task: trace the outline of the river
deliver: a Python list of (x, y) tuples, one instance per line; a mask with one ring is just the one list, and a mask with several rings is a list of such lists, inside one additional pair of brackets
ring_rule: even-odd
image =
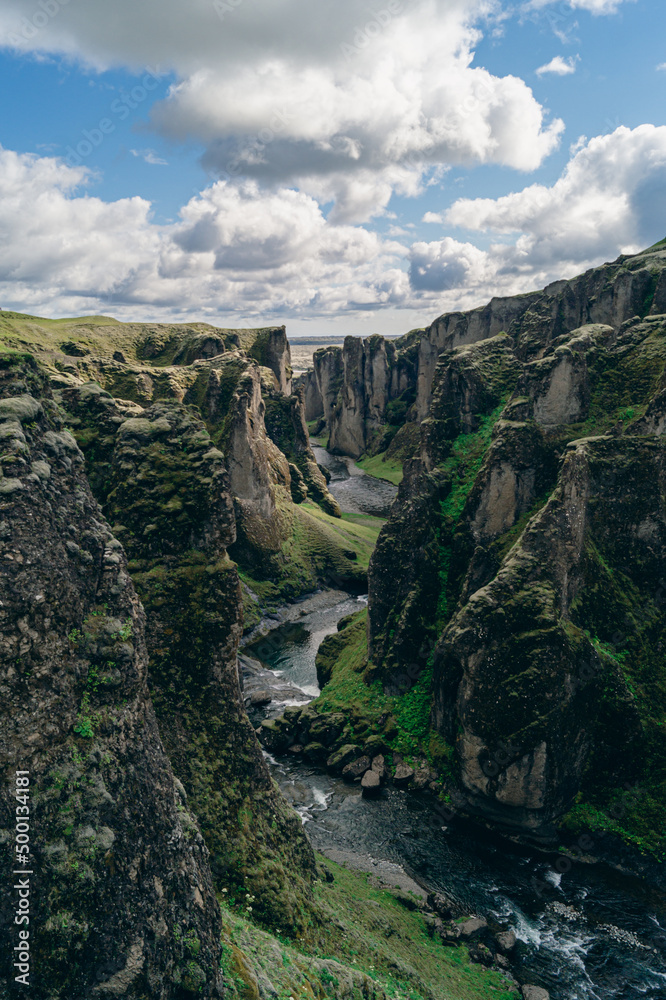
[[(554, 1000), (666, 1000), (666, 898), (651, 885), (601, 864), (576, 863), (564, 875), (557, 874), (547, 856), (519, 849), (470, 827), (443, 826), (429, 798), (389, 788), (376, 800), (362, 799), (359, 786), (350, 785), (296, 759), (269, 758), (272, 771), (286, 797), (300, 813), (313, 847), (333, 856), (360, 855), (379, 871), (399, 867), (429, 891), (445, 891), (468, 910), (512, 927), (518, 938), (516, 972), (521, 980), (546, 987)], [(298, 619), (272, 631), (270, 644), (261, 646), (263, 663), (301, 693), (299, 700), (303, 702), (318, 693), (314, 656), (324, 636), (335, 631), (338, 619), (363, 605), (364, 598), (338, 594)], [(339, 468), (331, 486), (343, 508), (377, 514), (380, 501), (375, 479), (349, 470), (347, 459), (341, 463), (354, 487), (345, 489), (346, 478)], [(275, 701), (267, 708), (250, 710), (256, 724), (267, 714), (275, 715), (294, 698), (287, 697), (281, 704)], [(317, 459), (331, 469), (340, 461), (319, 448)], [(251, 645), (245, 652), (257, 656)]]

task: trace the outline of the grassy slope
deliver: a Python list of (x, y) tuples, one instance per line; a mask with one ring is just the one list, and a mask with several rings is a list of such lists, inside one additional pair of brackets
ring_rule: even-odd
[(323, 923), (295, 945), (261, 931), (250, 921), (245, 898), (233, 901), (222, 895), (225, 950), (222, 965), (230, 997), (257, 1000), (257, 973), (271, 981), (281, 1000), (350, 996), (372, 998), (384, 995), (395, 1000), (486, 1000), (490, 997), (506, 1000), (515, 996), (502, 975), (469, 962), (466, 947), (451, 948), (430, 937), (422, 915), (407, 908), (370, 876), (351, 872), (320, 856), (320, 869), (325, 869), (332, 881), (320, 881), (314, 888)]
[(383, 454), (372, 456), (366, 456), (358, 460), (356, 464), (365, 471), (368, 475), (391, 482), (395, 485), (399, 485), (403, 477), (402, 463), (394, 459), (388, 458)]
[[(318, 712), (342, 713), (350, 719), (349, 742), (355, 738), (355, 730), (362, 732), (364, 737), (372, 733), (383, 733), (389, 746), (407, 759), (425, 757), (443, 772), (448, 771), (452, 752), (439, 735), (431, 732), (429, 721), (432, 697), (432, 671), (426, 667), (414, 686), (402, 696), (389, 696), (384, 694), (381, 680), (368, 681), (366, 670), (368, 666), (366, 628), (348, 627), (339, 637), (346, 635), (347, 639), (333, 668), (331, 677), (320, 696), (311, 705)], [(367, 608), (355, 616), (354, 623), (366, 624)]]
[[(285, 565), (283, 578), (279, 580), (260, 580), (239, 568), (241, 579), (260, 600), (261, 609), (245, 591), (245, 628), (254, 626), (261, 618), (262, 610), (272, 610), (284, 604), (289, 597), (315, 589), (323, 577), (335, 585), (337, 577), (342, 587), (353, 573), (361, 587), (370, 559), (383, 523), (382, 519), (367, 515), (345, 514), (340, 518), (331, 517), (313, 503), (308, 501), (294, 507), (294, 533), (284, 547)], [(344, 551), (357, 553), (353, 562), (344, 555)]]
[(55, 320), (8, 311), (0, 311), (0, 346), (19, 351), (28, 350), (44, 363), (48, 365), (65, 356), (61, 344), (71, 341), (93, 355), (108, 356), (120, 349), (130, 359), (136, 359), (137, 346), (150, 336), (153, 341), (163, 345), (164, 353), (145, 363), (160, 366), (172, 362), (170, 346), (181, 342), (184, 334), (199, 333), (238, 334), (242, 348), (250, 349), (257, 339), (256, 335), (264, 328), (239, 330), (214, 327), (206, 323), (175, 324), (171, 323), (122, 323), (114, 318), (102, 316), (88, 316)]

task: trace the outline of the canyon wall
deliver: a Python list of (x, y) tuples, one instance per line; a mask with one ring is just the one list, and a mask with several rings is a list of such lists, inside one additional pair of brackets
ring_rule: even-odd
[[(643, 782), (655, 816), (663, 814), (666, 755), (663, 735), (666, 701), (663, 695), (664, 589), (666, 582), (666, 483), (664, 477), (664, 390), (666, 383), (666, 318), (658, 312), (666, 255), (654, 253), (634, 259), (584, 310), (572, 299), (570, 315), (613, 319), (557, 334), (552, 291), (539, 302), (549, 309), (541, 327), (525, 311), (513, 330), (442, 353), (433, 376), (430, 408), (421, 425), (420, 455), (408, 464), (391, 515), (381, 535), (370, 567), (369, 654), (373, 674), (390, 694), (427, 682), (432, 692), (431, 726), (455, 751), (452, 778), (467, 811), (497, 825), (545, 836), (575, 802), (607, 810), (622, 787)], [(558, 289), (560, 315), (570, 288), (598, 289), (596, 275)], [(638, 305), (644, 314), (621, 322)]]
[[(103, 996), (179, 998), (186, 995), (219, 996), (220, 919), (206, 847), (196, 818), (164, 752), (147, 685), (146, 618), (129, 576), (125, 554), (94, 499), (85, 476), (84, 459), (33, 359), (4, 353), (0, 357), (0, 431), (4, 446), (0, 491), (2, 720), (0, 750), (3, 778), (0, 806), (6, 872), (18, 867), (14, 852), (17, 801), (12, 797), (16, 770), (30, 772), (31, 847), (30, 886), (31, 997), (41, 1000), (67, 996)], [(3, 919), (0, 932), (4, 954), (9, 957), (17, 940), (9, 889), (3, 894)], [(3, 992), (16, 973), (2, 962)]]
[(304, 377), (308, 420), (322, 419), (327, 428), (331, 450), (356, 457), (383, 451), (406, 422), (418, 424), (429, 415), (438, 358), (450, 350), (507, 333), (518, 357), (525, 361), (540, 357), (557, 338), (587, 324), (607, 324), (617, 331), (627, 319), (661, 314), (666, 308), (666, 280), (663, 273), (661, 249), (630, 257), (624, 256), (571, 280), (555, 282), (542, 291), (510, 297), (492, 299), (487, 305), (470, 311), (444, 314), (423, 331), (414, 331), (395, 341), (376, 336), (365, 339), (347, 337), (342, 349), (332, 347), (314, 354), (314, 369)]

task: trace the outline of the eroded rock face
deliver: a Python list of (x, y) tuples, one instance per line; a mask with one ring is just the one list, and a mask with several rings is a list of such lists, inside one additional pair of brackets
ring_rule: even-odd
[(342, 387), (344, 373), (343, 352), (339, 347), (331, 346), (316, 351), (313, 356), (313, 379), (306, 392), (306, 401), (309, 397), (306, 419), (311, 420), (321, 416), (325, 421), (326, 425), (330, 427), (332, 412), (337, 402), (339, 393)]
[(340, 398), (330, 416), (329, 426), (330, 430), (329, 449), (334, 453), (340, 453), (358, 457), (365, 452), (372, 437), (380, 430), (385, 420), (387, 405), (391, 397), (391, 367), (396, 348), (382, 337), (376, 335), (365, 340), (353, 337), (346, 337), (343, 349), (343, 377)]
[[(237, 649), (242, 630), (242, 600), (237, 569), (226, 553), (236, 539), (238, 496), (232, 496), (234, 465), (228, 475), (223, 452), (214, 446), (206, 427), (189, 406), (170, 401), (132, 412), (96, 387), (86, 386), (63, 393), (81, 439), (89, 442), (91, 463), (102, 477), (95, 481), (105, 509), (127, 549), (134, 579), (147, 612), (149, 679), (164, 745), (203, 830), (218, 890), (244, 887), (254, 895), (256, 916), (286, 931), (302, 925), (308, 906), (314, 859), (296, 814), (288, 808), (271, 780), (241, 700), (237, 666)], [(232, 395), (228, 449), (248, 464), (236, 478), (236, 488), (245, 491), (247, 504), (263, 504), (261, 481), (270, 501), (270, 459), (287, 463), (263, 431), (263, 406), (257, 367), (251, 364)], [(208, 409), (218, 407), (221, 382), (210, 373), (217, 397), (209, 387)], [(252, 817), (248, 824), (239, 824), (238, 816)]]
[[(190, 995), (218, 996), (220, 917), (212, 886), (207, 849), (162, 747), (147, 686), (147, 656), (144, 634), (145, 616), (129, 577), (125, 555), (92, 496), (84, 472), (84, 460), (34, 363), (4, 355), (0, 361), (0, 428), (7, 440), (0, 489), (2, 727), (0, 741), (3, 776), (2, 813), (7, 871), (12, 866), (16, 801), (10, 796), (16, 769), (31, 771), (33, 873), (31, 881), (32, 972), (30, 994), (39, 1000), (68, 996), (183, 998)], [(15, 926), (4, 920), (0, 932), (7, 955), (15, 944)]]
[[(540, 292), (492, 300), (486, 306), (466, 312), (444, 314), (423, 331), (415, 331), (394, 342), (375, 336), (368, 339), (348, 338), (342, 351), (332, 348), (315, 361), (315, 373), (306, 380), (307, 420), (322, 416), (331, 433), (331, 444), (337, 451), (357, 457), (364, 452), (372, 454), (387, 447), (393, 425), (416, 424), (430, 418), (434, 407), (433, 391), (447, 392), (436, 372), (439, 360), (455, 350), (505, 335), (517, 359), (523, 362), (537, 362), (563, 339), (568, 342), (559, 357), (550, 359), (549, 386), (538, 401), (535, 416), (545, 427), (582, 420), (586, 405), (583, 349), (569, 342), (572, 332), (583, 327), (600, 342), (617, 334), (625, 322), (661, 315), (666, 308), (666, 252), (658, 249), (597, 267), (572, 280), (555, 282)], [(462, 414), (472, 414), (462, 399)], [(332, 372), (324, 387), (323, 373)]]
[[(647, 575), (640, 574), (646, 601), (654, 598), (664, 566), (638, 539), (640, 524), (649, 519), (660, 536), (660, 550), (666, 540), (666, 525), (660, 491), (664, 473), (664, 451), (661, 443), (634, 444), (601, 439), (581, 442), (567, 456), (556, 491), (540, 514), (533, 520), (491, 584), (475, 592), (445, 630), (435, 655), (436, 724), (452, 738), (451, 724), (463, 725), (458, 739), (462, 782), (473, 810), (479, 797), (482, 811), (502, 823), (539, 829), (565, 810), (580, 787), (590, 763), (615, 770), (614, 780), (630, 779), (641, 752), (642, 736), (639, 715), (617, 660), (604, 654), (585, 634), (586, 617), (579, 609), (597, 587), (595, 552), (614, 548), (623, 572), (636, 577), (628, 547), (620, 556), (611, 534), (623, 530), (635, 539), (634, 565), (651, 565)], [(641, 496), (621, 496), (637, 472), (645, 486)], [(602, 491), (609, 474), (617, 477), (611, 497)], [(508, 747), (508, 757), (499, 765), (495, 754)]]
[[(275, 392), (264, 392), (266, 410), (264, 420), (267, 432), (272, 441), (290, 461), (292, 499), (297, 502), (308, 497), (315, 501), (325, 512), (337, 517), (341, 514), (339, 505), (328, 489), (326, 481), (316, 461), (310, 442), (305, 420), (305, 407), (303, 391), (301, 387), (290, 396)], [(304, 489), (295, 496), (293, 479), (301, 478)]]
[[(433, 669), (433, 725), (457, 752), (458, 782), (470, 812), (503, 826), (545, 837), (578, 794), (586, 801), (611, 802), (614, 791), (645, 780), (658, 810), (664, 773), (663, 717), (666, 707), (661, 684), (664, 641), (663, 596), (666, 577), (666, 520), (662, 410), (666, 361), (662, 315), (622, 323), (619, 329), (596, 322), (555, 338), (539, 359), (521, 358), (521, 349), (503, 335), (454, 350), (440, 357), (433, 386), (431, 413), (422, 426), (420, 460), (410, 463), (371, 563), (369, 617), (371, 672), (390, 694), (409, 689), (426, 670)], [(606, 306), (621, 310), (640, 288), (621, 276)]]
[(236, 389), (231, 403), (229, 424), (225, 433), (225, 450), (231, 490), (235, 502), (239, 540), (251, 560), (254, 552), (254, 561), (278, 552), (291, 533), (291, 523), (288, 505), (290, 498), (290, 475), (288, 461), (267, 435), (264, 423), (265, 404), (262, 397), (260, 379), (256, 370), (248, 370)]

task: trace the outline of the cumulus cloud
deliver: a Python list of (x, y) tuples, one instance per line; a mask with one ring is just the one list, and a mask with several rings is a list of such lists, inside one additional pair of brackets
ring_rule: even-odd
[(359, 7), (357, 0), (340, 0), (322, 15), (322, 5), (303, 0), (264, 3), (258, 18), (256, 4), (170, 0), (115, 0), (86, 0), (85, 4), (46, 0), (54, 15), (43, 14), (36, 29), (33, 0), (5, 0), (0, 15), (0, 42), (24, 49), (69, 54), (98, 67), (117, 65), (173, 71), (178, 77), (167, 98), (153, 112), (153, 126), (170, 139), (203, 142), (205, 168), (222, 179), (253, 178), (266, 185), (294, 184), (323, 201), (335, 201), (335, 218), (341, 222), (361, 221), (384, 210), (392, 193), (416, 194), (427, 171), (447, 166), (495, 163), (525, 171), (536, 169), (557, 144), (564, 125), (558, 120), (550, 122), (524, 81), (512, 76), (499, 77), (471, 64), (483, 19), (502, 16), (498, 0), (386, 0), (374, 10)]
[(108, 203), (85, 194), (87, 170), (69, 167), (56, 159), (22, 155), (0, 148), (0, 292), (3, 304), (60, 314), (111, 311), (122, 318), (161, 315), (257, 316), (335, 313), (340, 310), (405, 304), (409, 291), (407, 277), (399, 266), (406, 251), (402, 245), (359, 227), (329, 225), (314, 198), (289, 188), (263, 192), (254, 181), (236, 185), (219, 181), (183, 206), (177, 223), (159, 226), (151, 220), (150, 203), (137, 197)]
[(552, 74), (560, 76), (570, 75), (576, 73), (576, 64), (579, 58), (578, 56), (573, 56), (566, 60), (560, 56), (556, 56), (549, 62), (541, 66), (535, 71), (537, 76), (542, 76), (548, 74)]
[(458, 289), (466, 289), (471, 285), (481, 286), (488, 267), (488, 255), (470, 243), (461, 243), (448, 237), (440, 241), (433, 243), (418, 242), (412, 245), (410, 252), (410, 284), (415, 291), (446, 292)]
[[(518, 192), (496, 199), (461, 199), (441, 216), (445, 225), (514, 238), (471, 256), (468, 243), (453, 246), (450, 238), (412, 248), (418, 270), (410, 271), (414, 290), (450, 286), (449, 276), (460, 278), (467, 294), (513, 294), (542, 286), (555, 279), (570, 276), (621, 253), (635, 253), (666, 235), (666, 127), (645, 125), (633, 130), (621, 126), (614, 133), (589, 140), (572, 158), (560, 179), (550, 187), (534, 184)], [(457, 253), (462, 264), (449, 263)]]
[[(427, 213), (426, 221), (446, 227), (441, 239), (412, 243), (405, 227), (394, 227), (387, 238), (358, 225), (331, 222), (312, 195), (289, 187), (262, 188), (257, 181), (217, 182), (188, 201), (173, 224), (158, 225), (152, 220), (150, 203), (139, 197), (108, 202), (87, 195), (88, 171), (49, 157), (38, 157), (0, 149), (0, 295), (4, 306), (57, 315), (108, 312), (129, 319), (199, 316), (213, 321), (248, 322), (414, 308), (430, 314), (482, 304), (494, 294), (508, 295), (540, 287), (555, 279), (570, 276), (623, 252), (635, 252), (666, 235), (666, 127), (642, 126), (591, 139), (576, 150), (562, 176), (551, 187), (535, 184), (499, 199), (459, 199), (447, 212)], [(453, 239), (450, 229), (494, 235), (496, 241), (483, 250), (469, 237)]]

